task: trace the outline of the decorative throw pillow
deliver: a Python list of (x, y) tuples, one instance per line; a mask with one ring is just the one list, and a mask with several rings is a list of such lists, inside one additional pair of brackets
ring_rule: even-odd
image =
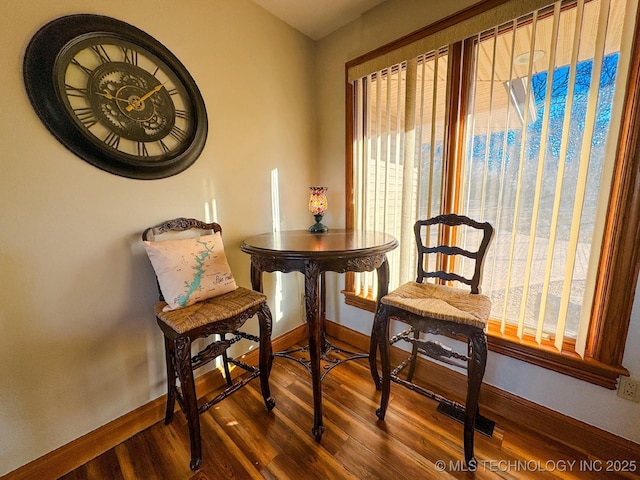
[(185, 307), (199, 301), (233, 291), (237, 286), (227, 261), (220, 232), (195, 238), (149, 242), (143, 242), (149, 258), (157, 276), (161, 291), (167, 305), (163, 310), (167, 311)]

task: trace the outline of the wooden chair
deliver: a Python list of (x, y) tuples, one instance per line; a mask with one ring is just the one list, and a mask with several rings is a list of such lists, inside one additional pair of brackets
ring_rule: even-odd
[[(417, 247), (417, 281), (407, 283), (380, 299), (374, 320), (370, 361), (371, 373), (378, 388), (382, 390), (380, 407), (375, 413), (383, 421), (388, 406), (391, 380), (440, 402), (440, 406), (453, 407), (449, 414), (464, 422), (464, 457), (468, 468), (473, 470), (478, 466), (474, 454), (474, 430), (478, 416), (478, 397), (486, 365), (487, 351), (486, 338), (484, 330), (491, 310), (491, 300), (480, 293), (480, 282), (485, 254), (493, 235), (493, 227), (488, 223), (479, 223), (467, 217), (453, 214), (448, 214), (416, 222), (414, 228)], [(465, 407), (454, 403), (412, 382), (418, 353), (451, 364), (467, 368), (468, 382)], [(456, 230), (468, 228), (480, 239), (478, 249), (473, 251), (454, 246), (442, 239), (456, 238)], [(438, 342), (424, 339), (422, 333), (452, 336), (465, 339), (468, 345), (467, 355), (460, 354)], [(392, 372), (390, 362), (390, 345), (403, 340), (412, 345), (410, 356)], [(464, 258), (471, 259), (473, 268), (471, 279), (452, 272), (455, 261)], [(391, 318), (409, 324), (408, 329), (389, 339), (389, 325)], [(381, 382), (377, 369), (375, 355), (378, 347), (380, 351), (382, 376)], [(470, 286), (470, 291), (450, 286), (453, 280)], [(409, 369), (405, 380), (398, 375), (407, 365)], [(431, 227), (437, 228), (436, 235), (431, 235)], [(423, 281), (435, 278), (435, 283)], [(494, 424), (489, 421), (491, 432)]]
[[(271, 397), (268, 381), (273, 357), (271, 341), (272, 319), (265, 294), (241, 287), (230, 292), (201, 301), (187, 307), (168, 311), (163, 310), (167, 305), (160, 290), (160, 301), (155, 304), (154, 310), (158, 324), (164, 335), (167, 373), (167, 398), (165, 424), (172, 422), (176, 399), (187, 420), (191, 452), (190, 468), (195, 471), (200, 467), (202, 458), (199, 415), (255, 378), (259, 377), (265, 405), (269, 411), (276, 405)], [(219, 395), (199, 406), (194, 381), (194, 371), (217, 358), (221, 358), (227, 386)], [(144, 241), (154, 241), (162, 239), (162, 235), (171, 236), (170, 232), (186, 232), (196, 235), (221, 231), (220, 224), (206, 223), (193, 219), (179, 218), (167, 221), (145, 230), (142, 236)], [(227, 352), (230, 346), (243, 338), (259, 343), (259, 367), (251, 366), (229, 356)], [(259, 337), (238, 330), (247, 320), (255, 316), (259, 319)], [(192, 343), (197, 339), (213, 336), (214, 340), (196, 354), (192, 355)], [(250, 375), (231, 379), (230, 364), (247, 371)], [(175, 383), (178, 378), (181, 386)]]

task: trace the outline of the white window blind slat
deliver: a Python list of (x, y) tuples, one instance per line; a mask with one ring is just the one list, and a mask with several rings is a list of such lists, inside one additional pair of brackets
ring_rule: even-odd
[[(507, 135), (502, 135), (502, 152), (500, 162), (501, 167), (500, 172), (500, 179), (498, 195), (498, 206), (496, 214), (496, 223), (495, 227), (496, 232), (506, 231), (502, 226), (501, 219), (503, 210), (504, 200), (507, 159), (509, 148)], [(501, 325), (500, 330), (503, 335), (506, 331), (506, 328), (508, 315), (507, 314), (509, 302), (509, 289), (508, 287), (511, 283), (511, 269), (508, 269), (504, 286), (504, 295), (501, 315), (499, 316)], [(513, 69), (515, 57), (515, 51), (517, 24), (517, 19), (512, 19), (511, 38), (509, 53), (509, 70), (507, 78), (510, 84), (513, 80)], [(506, 132), (511, 124), (512, 110), (512, 102), (507, 102), (506, 109), (504, 131)], [(493, 271), (500, 267), (494, 262), (493, 267)], [(501, 235), (499, 233), (495, 235), (500, 239)], [(502, 249), (502, 242), (497, 243)]]
[[(578, 0), (575, 13), (574, 31), (572, 44), (570, 70), (573, 73), (569, 75), (562, 132), (560, 153), (558, 161), (558, 169), (554, 201), (551, 219), (551, 231), (548, 246), (544, 281), (542, 289), (540, 312), (538, 323), (544, 322), (553, 269), (554, 255), (556, 244), (564, 179), (567, 155), (570, 142), (569, 138), (573, 108), (573, 101), (576, 79), (576, 73), (581, 36), (584, 5), (584, 0)], [(536, 338), (540, 338), (538, 333)]]
[[(527, 249), (527, 259), (524, 264), (524, 280), (522, 284), (522, 297), (520, 300), (520, 313), (518, 319), (518, 338), (522, 339), (527, 310), (527, 300), (529, 296), (529, 282), (531, 278), (531, 267), (535, 243), (535, 231), (538, 212), (538, 204), (536, 200), (541, 197), (534, 194), (533, 208), (531, 214), (531, 220), (530, 233), (532, 230), (534, 234), (530, 234)], [(526, 159), (528, 134), (527, 121), (529, 114), (530, 102), (528, 100), (531, 94), (531, 81), (527, 81), (525, 87), (525, 96), (524, 109), (522, 127), (522, 138), (520, 141), (520, 170), (518, 176), (518, 192), (516, 195), (516, 219), (513, 224), (512, 249), (515, 245), (515, 240), (518, 235), (517, 230), (519, 226), (519, 210), (521, 195), (521, 186), (523, 185), (522, 176)], [(536, 38), (538, 18), (538, 12), (533, 12), (533, 16), (530, 27), (525, 30), (530, 30), (529, 57), (527, 69), (527, 79), (531, 78), (533, 67), (534, 53), (536, 50)], [(536, 178), (536, 190), (540, 189), (541, 178)], [(538, 160), (538, 177), (542, 176), (540, 165), (540, 160)], [(511, 269), (515, 265), (511, 263)]]
[[(541, 143), (539, 156), (539, 160), (536, 197), (536, 209), (535, 218), (537, 219), (541, 192), (542, 180), (544, 165), (547, 155), (547, 149), (549, 134), (549, 128), (551, 112), (551, 103), (553, 92), (553, 87), (554, 73), (556, 66), (556, 50), (558, 47), (558, 36), (560, 24), (560, 3), (556, 3), (554, 10), (554, 15), (550, 43), (550, 51), (547, 72), (547, 82), (545, 94), (544, 111), (541, 134)], [(535, 340), (540, 344), (542, 340), (544, 326), (545, 310), (545, 303), (541, 303), (537, 324)], [(534, 227), (529, 234), (533, 237), (536, 234)]]
[[(529, 102), (525, 100), (524, 104), (523, 127), (520, 134), (518, 160), (518, 171), (516, 185), (514, 208), (514, 217), (511, 232), (511, 238), (509, 248), (509, 260), (508, 264), (513, 266), (515, 261), (516, 247), (519, 243), (519, 236), (518, 232), (520, 212), (522, 197), (525, 147), (527, 143), (527, 129), (524, 120), (528, 118)], [(517, 321), (517, 334), (518, 338), (522, 339), (524, 334), (524, 323), (525, 319), (524, 310), (521, 306), (526, 305), (526, 298), (528, 286), (522, 283), (523, 292), (520, 299), (520, 304), (519, 315)], [(519, 276), (521, 272), (514, 272), (515, 268), (509, 268), (509, 272), (507, 280), (507, 288), (511, 288), (513, 277), (513, 272), (517, 274), (518, 287), (520, 287)], [(532, 28), (532, 33), (530, 36), (530, 43), (529, 52), (534, 51), (535, 43), (535, 28)], [(529, 55), (528, 77), (530, 78), (532, 55)], [(532, 23), (534, 27), (537, 21), (537, 12), (534, 11)], [(526, 87), (525, 99), (528, 98), (530, 84), (528, 81)], [(509, 293), (507, 289), (505, 303), (505, 310), (508, 303)], [(510, 86), (515, 78), (510, 78), (509, 84)]]
[[(616, 75), (613, 99), (611, 105), (611, 122), (609, 128), (609, 138), (618, 138), (620, 131), (621, 119), (624, 106), (624, 96), (617, 93), (625, 90), (627, 76), (620, 73), (628, 71), (631, 58), (630, 48), (624, 48), (633, 44), (633, 38), (638, 5), (638, 1), (628, 0), (613, 0), (609, 9), (609, 32), (616, 27), (622, 30), (620, 43), (623, 47), (620, 52), (618, 67), (620, 74)], [(594, 231), (585, 284), (586, 293), (583, 302), (581, 313), (581, 321), (577, 328), (576, 351), (585, 352), (587, 337), (590, 326), (589, 320), (593, 301), (593, 293), (595, 289), (605, 226), (606, 213), (609, 201), (608, 191), (601, 191), (598, 198), (597, 212), (594, 224)], [(601, 184), (611, 184), (614, 173), (615, 162), (604, 162), (601, 177)], [(617, 147), (617, 142), (607, 142), (605, 153), (605, 158), (615, 158)], [(621, 9), (625, 12), (623, 25), (618, 24), (613, 19)]]
[(431, 209), (435, 202), (434, 193), (434, 178), (437, 173), (435, 167), (435, 159), (436, 151), (435, 147), (437, 139), (438, 114), (438, 99), (446, 95), (440, 95), (438, 78), (440, 74), (439, 61), (441, 57), (440, 50), (436, 50), (434, 58), (434, 62), (432, 82), (433, 86), (431, 118), (431, 133), (429, 147), (429, 167), (428, 198), (426, 218), (434, 217), (434, 211)]
[[(556, 330), (555, 346), (558, 350), (562, 349), (569, 306), (569, 298), (571, 294), (573, 276), (577, 252), (586, 186), (593, 137), (596, 119), (596, 110), (600, 91), (599, 86), (602, 69), (610, 4), (609, 0), (600, 0), (600, 9), (593, 64), (585, 122), (585, 126), (582, 143), (579, 168), (573, 207), (573, 215), (567, 252), (567, 257), (564, 270), (565, 274), (560, 305), (558, 323)], [(584, 357), (584, 349), (576, 352)]]
[(400, 274), (402, 278), (409, 278), (412, 269), (410, 263), (415, 246), (413, 239), (413, 229), (415, 206), (414, 183), (416, 179), (415, 173), (416, 131), (416, 114), (418, 86), (417, 79), (418, 59), (414, 58), (408, 61), (406, 65), (405, 95), (404, 142), (403, 154), (402, 175), (397, 175), (397, 187), (401, 194), (401, 208), (395, 213), (394, 218), (401, 219), (400, 223), (394, 226), (394, 230), (399, 229), (401, 233), (401, 239), (399, 252)]

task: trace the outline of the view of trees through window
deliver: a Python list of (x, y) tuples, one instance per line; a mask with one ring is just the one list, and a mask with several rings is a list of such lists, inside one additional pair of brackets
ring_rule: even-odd
[[(608, 195), (608, 186), (601, 184), (619, 55), (620, 41), (612, 38), (596, 41), (600, 12), (599, 1), (587, 3), (580, 19), (575, 8), (562, 11), (557, 19), (551, 14), (529, 20), (509, 31), (481, 39), (476, 45), (478, 62), (468, 114), (472, 125), (467, 136), (463, 208), (469, 216), (490, 221), (496, 229), (491, 256), (486, 264), (484, 289), (493, 299), (492, 316), (542, 338), (554, 336), (561, 320), (561, 336), (576, 339), (581, 315), (588, 318), (590, 302), (585, 292), (589, 267), (594, 268), (590, 253), (594, 236), (600, 234), (595, 228), (601, 191)], [(519, 36), (532, 47), (516, 56), (512, 46), (518, 44)], [(489, 92), (479, 84), (490, 68), (493, 79)], [(561, 38), (563, 29), (576, 34)]]
[[(516, 181), (506, 184), (500, 195), (486, 198), (484, 205), (480, 205), (482, 196), (469, 195), (468, 214), (475, 218), (483, 217), (499, 227), (494, 242), (494, 254), (487, 266), (488, 274), (485, 290), (494, 299), (494, 309), (501, 310), (505, 308), (505, 284), (500, 281), (499, 271), (505, 271), (502, 261), (507, 261), (512, 230), (515, 223), (517, 247), (523, 252), (529, 241), (537, 172), (537, 168), (544, 168), (539, 203), (534, 251), (538, 264), (530, 282), (526, 325), (534, 329), (539, 313), (540, 297), (544, 281), (543, 263), (549, 254), (548, 240), (552, 226), (552, 216), (558, 170), (562, 148), (562, 133), (566, 110), (570, 68), (564, 65), (554, 71), (549, 104), (549, 114), (545, 165), (539, 166), (543, 118), (545, 113), (548, 72), (542, 72), (531, 76), (532, 117), (536, 119), (527, 125), (526, 154), (522, 172), (521, 211), (515, 221)], [(610, 120), (618, 59), (618, 53), (606, 56), (603, 60), (599, 89), (598, 107), (592, 140), (588, 174), (579, 232), (578, 255), (574, 271), (566, 330), (566, 335), (575, 339), (582, 302), (598, 204), (601, 175)], [(558, 215), (556, 241), (552, 254), (564, 258), (568, 247), (580, 158), (593, 63), (590, 59), (577, 65), (572, 103), (571, 132), (567, 139), (563, 184)], [(484, 135), (474, 136), (470, 141), (467, 163), (467, 175), (474, 178), (482, 178), (486, 167), (488, 192), (497, 193), (502, 178), (516, 179), (522, 139), (522, 130), (510, 130), (491, 133), (488, 137)], [(544, 322), (549, 330), (554, 331), (557, 319), (565, 266), (561, 261), (555, 261), (556, 273), (550, 285)], [(507, 319), (518, 319), (522, 287), (518, 287), (510, 293), (506, 310)]]

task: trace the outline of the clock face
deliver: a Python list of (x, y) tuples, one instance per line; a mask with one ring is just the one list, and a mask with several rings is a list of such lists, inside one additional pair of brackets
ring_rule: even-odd
[(92, 15), (77, 15), (58, 19), (44, 26), (33, 38), (25, 55), (25, 84), (33, 105), (45, 124), (59, 140), (80, 157), (103, 169), (119, 175), (135, 178), (162, 178), (182, 171), (193, 163), (202, 150), (206, 138), (207, 120), (203, 100), (193, 80), (184, 67), (169, 51), (150, 36), (130, 25), (107, 17)]
[(85, 130), (100, 148), (107, 147), (120, 154), (127, 154), (142, 162), (153, 162), (184, 148), (194, 129), (194, 116), (185, 87), (164, 62), (130, 42), (104, 37), (97, 37), (76, 43), (59, 58), (58, 77), (58, 88), (62, 95), (64, 105), (79, 127)]

